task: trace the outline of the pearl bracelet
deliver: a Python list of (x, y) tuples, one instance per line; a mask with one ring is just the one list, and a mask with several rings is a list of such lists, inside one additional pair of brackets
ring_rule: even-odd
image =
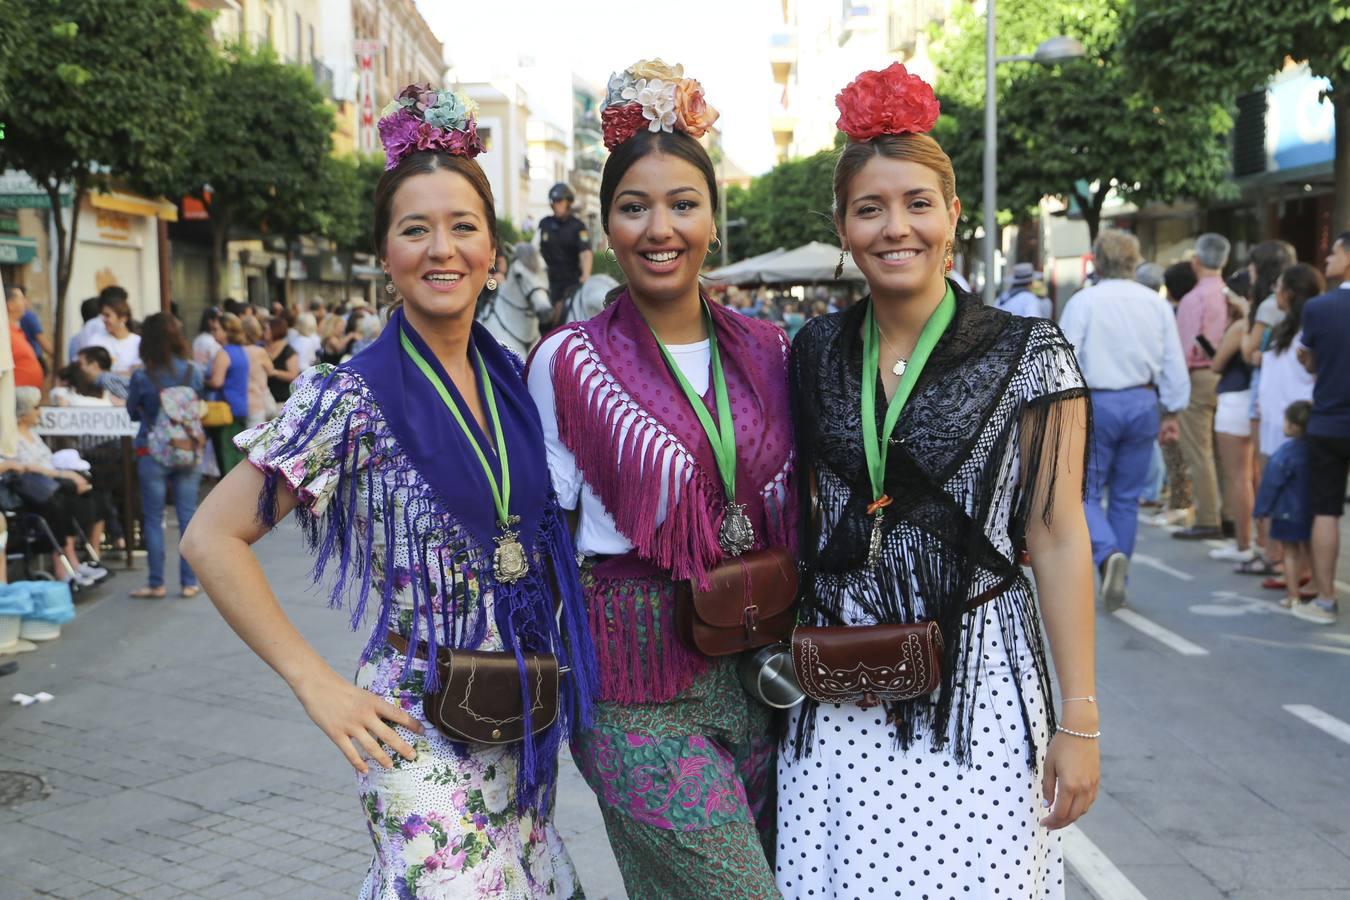
[(1100, 738), (1102, 734), (1100, 730), (1093, 732), (1081, 732), (1065, 728), (1061, 726), (1057, 726), (1057, 732), (1062, 733), (1081, 738), (1094, 740)]

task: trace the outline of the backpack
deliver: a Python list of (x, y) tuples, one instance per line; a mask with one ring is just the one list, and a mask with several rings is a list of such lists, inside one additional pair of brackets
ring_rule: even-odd
[(147, 441), (149, 455), (166, 468), (177, 470), (196, 468), (201, 464), (206, 439), (201, 420), (201, 402), (195, 390), (188, 385), (179, 384), (159, 390), (160, 411), (149, 431)]

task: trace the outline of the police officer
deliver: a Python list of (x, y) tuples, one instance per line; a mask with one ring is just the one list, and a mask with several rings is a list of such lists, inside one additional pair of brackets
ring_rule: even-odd
[(548, 197), (554, 214), (541, 220), (538, 230), (540, 251), (547, 268), (550, 293), (556, 313), (561, 311), (561, 305), (570, 294), (590, 276), (593, 256), (588, 231), (584, 223), (571, 213), (576, 197), (567, 183), (557, 183), (550, 189)]

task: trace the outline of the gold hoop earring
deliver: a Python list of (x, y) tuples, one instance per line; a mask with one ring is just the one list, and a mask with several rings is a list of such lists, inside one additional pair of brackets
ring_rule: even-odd
[(617, 256), (612, 246), (609, 246), (604, 252), (605, 258), (611, 262), (617, 262)]
[[(722, 248), (722, 243), (719, 237), (714, 236), (709, 245), (706, 255), (711, 255), (720, 252)], [(713, 246), (714, 242), (717, 246)]]
[(844, 268), (845, 258), (846, 251), (841, 250), (838, 262), (835, 268), (834, 275), (834, 280), (841, 280)]

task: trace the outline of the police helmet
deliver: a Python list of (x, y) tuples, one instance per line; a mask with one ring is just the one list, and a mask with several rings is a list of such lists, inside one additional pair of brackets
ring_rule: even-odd
[(559, 182), (552, 187), (548, 193), (548, 199), (551, 204), (565, 200), (571, 202), (575, 201), (575, 194), (567, 183)]

